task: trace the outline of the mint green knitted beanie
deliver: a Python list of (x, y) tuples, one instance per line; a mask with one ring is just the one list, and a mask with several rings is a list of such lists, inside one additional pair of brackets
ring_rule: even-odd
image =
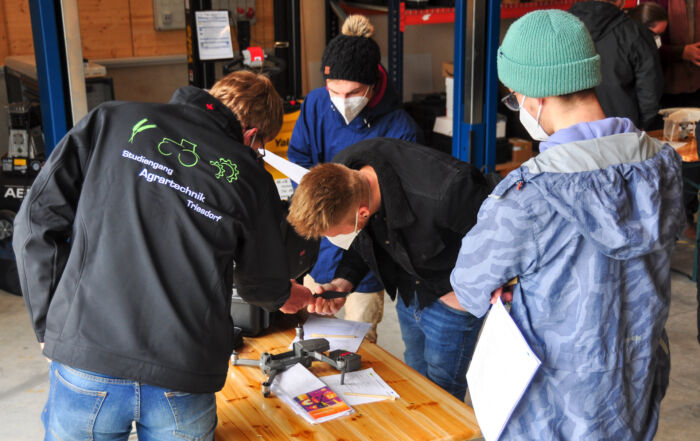
[(564, 95), (594, 87), (601, 83), (600, 59), (590, 35), (582, 22), (572, 14), (559, 10), (539, 10), (524, 15), (510, 26), (498, 51), (497, 58), (498, 79), (507, 87), (526, 96), (536, 98)]

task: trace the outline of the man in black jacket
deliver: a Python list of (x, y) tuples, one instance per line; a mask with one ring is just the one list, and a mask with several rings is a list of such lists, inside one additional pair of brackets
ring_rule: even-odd
[[(316, 166), (303, 178), (293, 197), (288, 219), (300, 235), (307, 237), (327, 236), (332, 243), (346, 249), (332, 281), (317, 288), (317, 293), (328, 291), (350, 292), (370, 269), (378, 276), (392, 299), (398, 295), (397, 310), (406, 350), (404, 356), (406, 363), (461, 400), (465, 397), (466, 385), (465, 375), (482, 321), (463, 309), (457, 301), (449, 280), (463, 237), (475, 223), (478, 209), (490, 190), (485, 178), (477, 169), (448, 155), (410, 142), (386, 138), (374, 138), (348, 147), (333, 158), (333, 162)], [(345, 298), (326, 300), (320, 297), (309, 306), (309, 312), (333, 314), (343, 306)]]
[(22, 288), (33, 326), (45, 356), (52, 360), (50, 398), (42, 415), (48, 439), (127, 439), (134, 420), (140, 437), (166, 439), (174, 435), (211, 441), (217, 420), (214, 393), (224, 385), (233, 338), (230, 304), (233, 279), (242, 298), (265, 309), (295, 312), (311, 300), (311, 291), (290, 281), (280, 229), (282, 214), (276, 186), (253, 150), (274, 137), (282, 124), (282, 102), (268, 79), (250, 72), (236, 72), (222, 79), (208, 92), (192, 87), (179, 88), (169, 104), (110, 102), (92, 111), (63, 138), (36, 179), (15, 220), (14, 245)]
[(590, 33), (601, 60), (602, 83), (594, 89), (606, 117), (625, 117), (631, 119), (638, 128), (647, 129), (653, 124), (658, 112), (660, 99), (664, 89), (663, 75), (658, 52), (652, 34), (642, 25), (629, 18), (621, 9), (625, 0), (597, 0), (576, 3), (568, 10), (583, 22)]

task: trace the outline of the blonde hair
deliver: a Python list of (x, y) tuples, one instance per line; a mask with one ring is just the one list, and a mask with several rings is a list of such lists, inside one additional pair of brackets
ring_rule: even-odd
[(374, 28), (368, 18), (362, 15), (349, 15), (346, 19), (342, 27), (341, 32), (343, 35), (370, 38), (373, 34)]
[(282, 125), (283, 115), (283, 102), (268, 77), (249, 71), (237, 71), (227, 75), (214, 84), (209, 93), (220, 101), (230, 109), (245, 128), (258, 128), (258, 136), (265, 140), (274, 138), (279, 132)]
[(341, 164), (325, 163), (314, 167), (304, 177), (293, 195), (287, 219), (299, 235), (308, 238), (317, 238), (324, 235), (329, 229), (339, 225), (350, 218), (356, 209), (357, 205), (369, 197), (367, 185), (359, 171), (351, 169)]

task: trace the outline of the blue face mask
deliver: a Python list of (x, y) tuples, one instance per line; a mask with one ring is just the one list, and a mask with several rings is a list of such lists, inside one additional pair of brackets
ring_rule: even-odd
[(534, 118), (523, 106), (524, 102), (527, 97), (524, 96), (523, 100), (520, 104), (519, 117), (521, 123), (534, 140), (545, 141), (550, 137), (539, 124), (539, 120), (542, 107), (541, 102), (538, 109), (537, 118)]

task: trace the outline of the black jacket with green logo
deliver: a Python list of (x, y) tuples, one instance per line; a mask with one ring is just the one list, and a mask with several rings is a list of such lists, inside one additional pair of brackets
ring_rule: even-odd
[(224, 385), (232, 345), (233, 325), (230, 316), (231, 291), (234, 277), (239, 295), (250, 302), (274, 311), (288, 299), (290, 284), (280, 228), (282, 215), (276, 186), (251, 149), (242, 144), (241, 126), (231, 111), (209, 94), (192, 86), (179, 89), (168, 104), (109, 102), (92, 111), (61, 140), (36, 179), (15, 220), (14, 245), (23, 293), (38, 340), (45, 342), (44, 355), (66, 365), (185, 392), (200, 393), (217, 391)]

